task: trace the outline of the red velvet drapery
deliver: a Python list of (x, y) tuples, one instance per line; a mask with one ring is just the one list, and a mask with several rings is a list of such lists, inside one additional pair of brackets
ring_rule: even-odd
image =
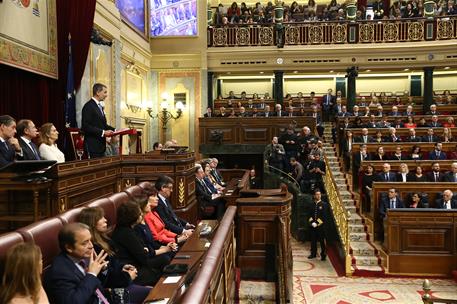
[(58, 130), (63, 131), (65, 127), (64, 114), (64, 104), (66, 85), (68, 58), (68, 32), (72, 37), (72, 47), (75, 87), (79, 87), (85, 65), (88, 52), (95, 10), (96, 0), (56, 0), (58, 36), (58, 54), (59, 76), (58, 80), (53, 79), (8, 66), (0, 64), (0, 115), (9, 114), (17, 119), (26, 118), (32, 119), (38, 127), (45, 122), (53, 122)]

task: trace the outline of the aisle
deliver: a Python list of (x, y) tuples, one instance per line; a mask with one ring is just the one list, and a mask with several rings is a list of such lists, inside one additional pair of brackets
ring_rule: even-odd
[[(322, 261), (318, 259), (308, 260), (307, 257), (310, 253), (309, 248), (309, 243), (305, 244), (292, 239), (293, 269), (294, 292), (293, 299), (293, 304), (338, 304), (393, 303), (418, 304), (422, 303), (421, 297), (423, 279), (397, 278), (347, 277), (339, 277), (333, 267), (329, 259)], [(435, 297), (457, 299), (457, 285), (454, 280), (434, 279), (431, 280), (433, 295)]]

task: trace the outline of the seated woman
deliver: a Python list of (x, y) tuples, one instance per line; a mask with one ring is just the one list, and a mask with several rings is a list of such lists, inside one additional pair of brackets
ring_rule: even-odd
[(421, 196), (419, 193), (415, 192), (410, 195), (409, 205), (407, 206), (410, 208), (428, 208), (429, 206), (427, 201), (425, 197)]
[(419, 145), (415, 145), (411, 148), (411, 152), (410, 159), (413, 160), (422, 160), (422, 158), (421, 147)]
[(440, 141), (445, 142), (453, 142), (454, 140), (451, 129), (447, 127), (444, 127), (443, 129), (443, 133), (441, 137), (442, 140)]
[(372, 155), (372, 160), (377, 160), (375, 161), (382, 160), (387, 160), (387, 158), (385, 154), (384, 149), (382, 146), (379, 146), (377, 149), (377, 150), (373, 156)]
[(99, 274), (98, 277), (102, 283), (104, 288), (124, 288), (129, 291), (131, 301), (135, 303), (143, 303), (151, 288), (131, 284), (137, 278), (137, 270), (134, 266), (127, 264), (121, 264), (116, 257), (115, 249), (110, 239), (107, 234), (108, 231), (107, 220), (104, 216), (104, 210), (100, 207), (89, 207), (82, 210), (78, 217), (78, 221), (87, 225), (91, 233), (93, 246), (96, 253), (99, 254), (102, 250), (108, 254), (106, 260), (109, 261), (107, 269)]
[(134, 226), (142, 221), (141, 211), (137, 203), (130, 201), (119, 206), (117, 210), (117, 225), (112, 235), (112, 239), (117, 249), (117, 257), (121, 263), (130, 264), (136, 267), (138, 275), (134, 282), (140, 285), (152, 286), (160, 279), (163, 267), (169, 264), (169, 257), (163, 254), (155, 256), (155, 252), (149, 252), (148, 248), (138, 236), (134, 230)]
[(46, 123), (41, 126), (40, 130), (40, 134), (41, 144), (39, 147), (39, 153), (42, 159), (47, 160), (55, 160), (59, 163), (65, 162), (65, 156), (63, 152), (59, 150), (56, 143), (58, 136), (59, 132), (56, 130), (55, 126), (51, 123)]
[[(176, 241), (175, 234), (172, 232), (167, 230), (170, 236), (167, 243), (154, 238), (154, 236), (151, 230), (145, 220), (146, 216), (151, 213), (151, 208), (155, 208), (158, 203), (157, 191), (154, 190), (153, 194), (151, 196), (137, 199), (137, 203), (142, 211), (142, 221), (134, 227), (134, 228), (138, 235), (143, 241), (148, 248), (149, 252), (151, 252), (154, 250), (156, 255), (165, 254), (169, 255), (171, 260), (178, 248)], [(178, 241), (183, 241), (183, 238), (178, 237)], [(162, 239), (165, 241), (165, 238)], [(165, 246), (162, 244), (166, 244)]]
[(421, 166), (417, 166), (415, 171), (414, 173), (410, 172), (409, 176), (408, 181), (415, 182), (427, 182), (427, 176), (424, 174)]
[(30, 243), (20, 243), (8, 249), (6, 254), (5, 267), (2, 280), (0, 287), (0, 303), (15, 304), (48, 304), (49, 301), (41, 283), (41, 275), (43, 266), (41, 250), (37, 245)]
[[(152, 234), (153, 239), (163, 244), (167, 244), (167, 246), (170, 250), (175, 251), (176, 243), (181, 243), (187, 240), (188, 237), (187, 234), (178, 235), (170, 231), (165, 228), (165, 224), (156, 211), (158, 204), (159, 199), (157, 190), (152, 190), (148, 198), (142, 199), (138, 201), (138, 203), (143, 213), (144, 222), (147, 226)], [(148, 232), (140, 231), (143, 227), (136, 227), (136, 231), (142, 234), (146, 234)]]
[(384, 140), (381, 130), (377, 130), (376, 133), (375, 138), (374, 136), (373, 142), (382, 143)]
[(446, 122), (443, 123), (443, 127), (451, 128), (455, 127), (454, 118), (452, 116), (448, 116), (450, 117), (447, 117)]
[(405, 124), (404, 122), (404, 127), (409, 128), (416, 128), (417, 125), (416, 124), (413, 117), (412, 116), (408, 116), (407, 118), (407, 122)]

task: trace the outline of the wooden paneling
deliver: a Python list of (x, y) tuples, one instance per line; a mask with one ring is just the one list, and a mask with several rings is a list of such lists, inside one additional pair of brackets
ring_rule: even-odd
[(388, 261), (388, 269), (389, 273), (434, 275), (449, 276), (452, 270), (457, 269), (457, 210), (439, 210), (425, 209), (421, 210), (403, 209), (388, 210), (386, 225), (386, 249), (389, 256)]
[(279, 136), (287, 128), (289, 124), (296, 122), (298, 132), (303, 126), (307, 126), (314, 130), (316, 122), (314, 118), (310, 117), (269, 117), (267, 118), (257, 117), (255, 118), (199, 118), (200, 133), (200, 144), (214, 144), (215, 142), (211, 140), (211, 134), (219, 132), (223, 132), (223, 139), (222, 144), (228, 144), (265, 145), (270, 143), (273, 136)]
[(285, 263), (281, 261), (267, 261), (267, 247), (271, 245), (275, 247), (277, 254), (282, 253), (285, 260), (289, 261), (293, 258), (291, 257), (290, 236), (290, 218), (292, 194), (278, 191), (277, 195), (273, 196), (268, 195), (268, 190), (264, 193), (257, 189), (258, 192), (251, 192), (247, 191), (251, 196), (257, 193), (258, 197), (245, 197), (240, 198), (236, 201), (238, 209), (237, 246), (237, 264), (241, 269), (242, 273), (247, 273), (247, 275), (255, 273), (261, 274), (265, 272), (265, 268), (267, 264), (271, 265), (270, 270), (276, 265), (276, 269), (278, 273), (278, 302), (285, 303), (292, 295), (288, 287), (291, 279), (291, 264)]

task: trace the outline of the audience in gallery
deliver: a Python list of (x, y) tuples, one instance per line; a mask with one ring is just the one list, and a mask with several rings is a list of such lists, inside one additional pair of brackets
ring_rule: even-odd
[[(232, 24), (232, 25), (253, 24), (269, 24), (274, 23), (275, 6), (272, 1), (268, 1), (265, 5), (258, 1), (254, 7), (248, 7), (243, 1), (239, 7), (237, 2), (233, 2), (228, 9), (220, 3), (213, 12), (212, 25), (218, 26)], [(320, 21), (341, 21), (347, 18), (346, 11), (347, 7), (347, 3), (339, 3), (335, 0), (331, 0), (328, 5), (316, 5), (315, 0), (309, 0), (304, 4), (300, 4), (296, 1), (289, 3), (281, 2), (284, 8), (283, 23), (297, 22)], [(424, 17), (424, 0), (394, 1), (390, 7), (384, 7), (384, 1), (376, 0), (372, 3), (373, 14), (366, 14), (366, 6), (359, 5), (356, 14), (356, 21), (367, 20), (415, 18), (419, 18)], [(434, 6), (433, 15), (438, 16), (457, 15), (457, 6), (453, 0), (436, 0)]]
[(59, 163), (65, 162), (65, 156), (63, 152), (59, 150), (56, 143), (59, 133), (55, 127), (52, 123), (46, 123), (41, 126), (40, 131), (40, 137), (41, 143), (39, 147), (39, 152), (42, 159), (49, 160), (55, 160)]
[(11, 304), (48, 304), (49, 301), (41, 283), (41, 276), (43, 267), (41, 250), (38, 246), (32, 243), (20, 243), (9, 248), (6, 254), (5, 267), (0, 287), (0, 303)]

